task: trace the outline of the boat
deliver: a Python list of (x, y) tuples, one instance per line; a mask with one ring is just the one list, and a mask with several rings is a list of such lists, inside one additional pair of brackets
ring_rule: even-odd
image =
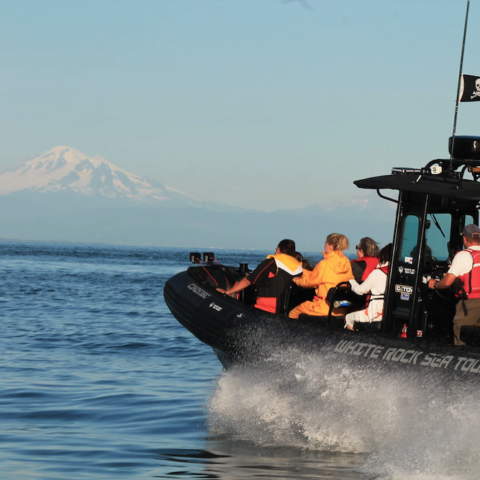
[[(392, 169), (390, 174), (358, 180), (353, 183), (360, 189), (375, 190), (382, 199), (396, 203), (395, 224), (392, 239), (392, 258), (386, 288), (383, 321), (369, 324), (356, 324), (355, 331), (345, 330), (343, 317), (334, 316), (314, 317), (300, 316), (298, 320), (288, 319), (288, 311), (309, 297), (313, 299), (313, 291), (292, 286), (285, 297), (284, 314), (270, 314), (253, 307), (253, 292), (246, 291), (234, 299), (220, 292), (216, 288), (227, 288), (247, 274), (248, 266), (229, 267), (213, 263), (213, 253), (204, 253), (205, 262), (201, 262), (199, 253), (191, 253), (195, 265), (169, 279), (164, 288), (165, 302), (178, 322), (202, 342), (211, 347), (225, 368), (240, 362), (258, 362), (292, 345), (376, 368), (400, 368), (480, 379), (480, 327), (463, 327), (462, 337), (468, 345), (459, 347), (453, 345), (452, 321), (458, 299), (452, 291), (427, 289), (429, 278), (443, 278), (455, 253), (463, 248), (461, 233), (465, 225), (478, 223), (478, 210), (480, 206), (480, 136), (452, 136), (449, 141), (450, 159), (436, 159), (419, 168), (401, 167)], [(339, 285), (329, 293), (331, 303), (355, 297), (346, 287)]]

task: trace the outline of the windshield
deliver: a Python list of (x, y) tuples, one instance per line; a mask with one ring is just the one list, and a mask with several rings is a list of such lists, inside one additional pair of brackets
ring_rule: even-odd
[(418, 248), (417, 246), (418, 240), (419, 218), (414, 215), (408, 215), (405, 220), (404, 226), (402, 247), (400, 261), (411, 264)]
[(426, 230), (426, 241), (427, 243), (425, 253), (426, 258), (430, 257), (436, 260), (445, 261), (449, 258), (448, 242), (450, 241), (450, 237), (452, 218), (451, 214), (447, 213), (439, 213), (435, 214), (429, 214), (427, 217), (430, 223), (430, 227)]

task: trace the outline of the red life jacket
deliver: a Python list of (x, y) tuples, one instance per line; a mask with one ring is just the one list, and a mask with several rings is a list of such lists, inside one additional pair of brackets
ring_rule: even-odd
[(469, 299), (476, 299), (480, 298), (480, 251), (478, 250), (467, 249), (463, 251), (469, 252), (472, 257), (473, 261), (473, 265), (471, 271), (459, 277), (463, 283), (465, 291), (467, 294)]
[(389, 265), (384, 265), (386, 266), (378, 267), (379, 271), (380, 270), (387, 275), (388, 275), (390, 267)]
[(359, 258), (351, 261), (352, 264), (358, 262), (365, 262), (366, 267), (362, 275), (361, 282), (365, 281), (369, 274), (376, 268), (379, 263), (379, 261), (377, 257), (365, 257)]

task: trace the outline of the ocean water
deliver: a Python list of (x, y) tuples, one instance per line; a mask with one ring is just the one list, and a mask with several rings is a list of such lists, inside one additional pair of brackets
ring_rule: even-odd
[[(257, 478), (280, 479), (476, 479), (480, 470), (480, 414), (477, 407), (479, 394), (470, 387), (443, 385), (436, 380), (398, 374), (385, 377), (380, 372), (361, 370), (294, 345), (287, 351), (276, 352), (265, 365), (224, 371), (214, 354), (178, 324), (162, 300), (165, 280), (188, 267), (188, 250), (176, 249), (1, 242), (0, 247), (0, 316), (2, 332), (0, 339), (0, 479), (104, 479), (191, 478), (230, 479)], [(232, 266), (244, 261), (254, 267), (269, 252), (224, 250), (216, 252), (217, 259)], [(319, 255), (311, 254), (312, 263), (318, 261)]]

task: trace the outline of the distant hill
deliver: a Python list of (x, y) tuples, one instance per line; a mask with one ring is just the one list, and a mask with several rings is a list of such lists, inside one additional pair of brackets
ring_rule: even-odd
[(293, 238), (303, 251), (321, 251), (326, 235), (334, 231), (347, 234), (354, 245), (362, 236), (371, 236), (383, 244), (391, 241), (395, 209), (390, 204), (369, 193), (334, 205), (321, 206), (313, 205), (302, 210), (266, 212), (248, 210), (192, 197), (172, 187), (168, 187), (154, 180), (138, 176), (122, 169), (100, 156), (90, 157), (71, 147), (56, 147), (41, 155), (30, 158), (0, 173), (0, 238), (7, 239), (188, 247), (193, 248), (227, 248), (272, 249), (281, 238)]

